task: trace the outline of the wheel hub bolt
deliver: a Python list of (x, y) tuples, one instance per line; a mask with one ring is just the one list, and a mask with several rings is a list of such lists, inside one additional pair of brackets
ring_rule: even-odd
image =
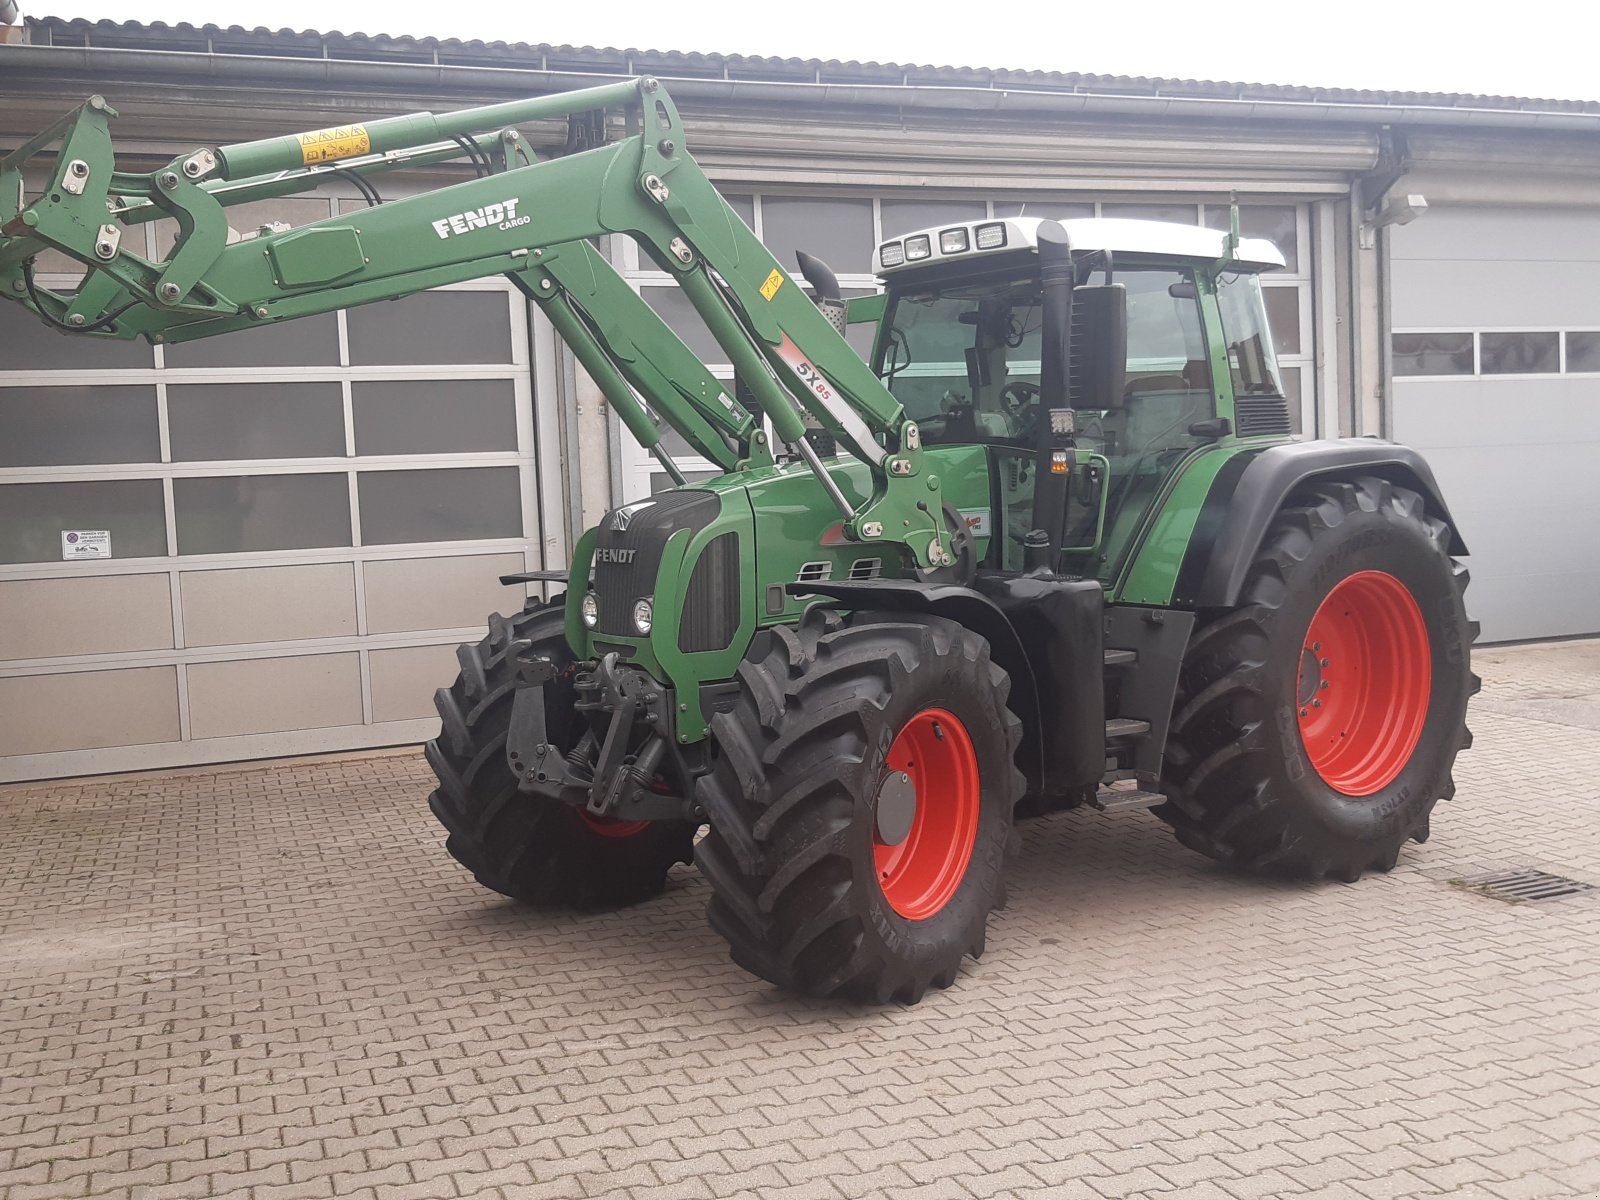
[(1312, 701), (1312, 708), (1322, 708), (1322, 703), (1320, 699), (1316, 699)]

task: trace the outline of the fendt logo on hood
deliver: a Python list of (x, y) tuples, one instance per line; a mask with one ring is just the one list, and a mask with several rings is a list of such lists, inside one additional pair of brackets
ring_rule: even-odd
[(502, 201), (433, 221), (432, 226), (440, 239), (469, 232), (473, 230), (492, 227), (504, 230), (515, 228), (528, 224), (532, 218), (528, 216), (518, 216), (516, 211), (519, 201), (513, 197)]

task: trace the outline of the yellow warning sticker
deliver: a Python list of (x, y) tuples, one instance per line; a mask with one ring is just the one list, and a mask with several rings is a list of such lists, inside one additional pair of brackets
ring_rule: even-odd
[(770, 302), (776, 294), (784, 281), (785, 277), (782, 271), (774, 269), (759, 289), (765, 300)]
[(366, 154), (370, 152), (370, 138), (364, 125), (356, 124), (319, 130), (297, 135), (304, 163), (309, 165)]

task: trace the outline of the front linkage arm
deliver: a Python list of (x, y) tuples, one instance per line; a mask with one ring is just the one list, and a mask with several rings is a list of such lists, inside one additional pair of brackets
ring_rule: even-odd
[[(604, 234), (628, 234), (682, 287), (782, 443), (806, 460), (844, 516), (844, 533), (856, 541), (901, 543), (915, 567), (929, 571), (954, 561), (938, 481), (926, 468), (917, 428), (886, 388), (721, 197), (683, 147), (678, 110), (657, 80), (645, 79), (439, 116), (421, 114), (194, 152), (146, 175), (115, 172), (108, 126), (114, 111), (96, 98), (0, 162), (0, 294), (21, 301), (53, 324), (106, 336), (180, 342), (506, 273), (544, 310), (641, 443), (654, 450), (660, 435), (644, 403), (723, 470), (772, 461), (757, 417), (744, 410), (586, 241)], [(453, 138), (469, 139), (474, 159), (496, 144), (492, 174), (302, 227), (230, 240), (225, 206), (316, 185), (329, 168), (461, 158), (443, 146)], [(587, 113), (614, 106), (627, 109), (631, 133), (615, 142), (548, 161), (536, 160), (511, 124)], [(870, 472), (870, 493), (850, 495), (811, 450), (799, 406)], [(91, 268), (77, 291), (60, 294), (35, 286), (29, 264), (36, 253), (53, 246)], [(151, 262), (121, 245), (123, 228), (158, 214), (175, 218), (180, 233), (166, 260)], [(52, 181), (32, 204), (23, 204), (21, 167), (55, 141), (61, 142)]]

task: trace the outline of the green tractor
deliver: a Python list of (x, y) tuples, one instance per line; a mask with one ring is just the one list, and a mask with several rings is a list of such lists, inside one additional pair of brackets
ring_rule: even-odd
[[(0, 288), (53, 324), (99, 336), (187, 340), (502, 272), (540, 306), (630, 429), (679, 486), (614, 510), (579, 540), (568, 569), (505, 577), (566, 590), (490, 623), (486, 639), (460, 649), (461, 675), (437, 696), (442, 732), (426, 751), (440, 784), (429, 800), (453, 855), (487, 888), (533, 904), (615, 908), (657, 895), (673, 864), (695, 862), (710, 884), (710, 922), (743, 967), (781, 986), (813, 995), (913, 1003), (983, 951), (988, 914), (1002, 905), (1018, 817), (1071, 807), (1148, 808), (1189, 847), (1238, 868), (1353, 881), (1427, 836), (1434, 803), (1450, 796), (1472, 676), (1461, 542), (1427, 464), (1411, 449), (1376, 439), (1294, 442), (1258, 277), (1284, 263), (1274, 246), (1229, 232), (1137, 221), (1004, 219), (946, 225), (886, 241), (874, 254), (884, 293), (845, 302), (829, 267), (802, 254), (798, 280), (780, 267), (684, 152), (678, 111), (650, 79), (442, 116), (426, 114), (194, 152), (147, 176), (112, 172), (105, 103), (95, 100), (0, 164)], [(227, 205), (311, 186), (331, 169), (369, 176), (399, 164), (453, 159), (478, 165), (479, 178), (313, 225), (228, 240)], [(733, 388), (711, 375), (591, 245), (599, 234), (627, 235), (681, 286), (738, 375)], [(607, 107), (627, 115), (625, 134), (541, 160), (514, 125), (564, 115), (584, 130)], [(119, 225), (174, 214), (183, 232), (168, 259), (151, 263), (119, 248)], [(55, 187), (7, 210), (7, 174), (56, 139)], [(53, 246), (91, 268), (74, 293), (37, 287), (29, 261)], [(663, 422), (722, 472), (691, 486), (660, 442)], [(861, 321), (877, 330), (868, 363), (842, 335)]]

